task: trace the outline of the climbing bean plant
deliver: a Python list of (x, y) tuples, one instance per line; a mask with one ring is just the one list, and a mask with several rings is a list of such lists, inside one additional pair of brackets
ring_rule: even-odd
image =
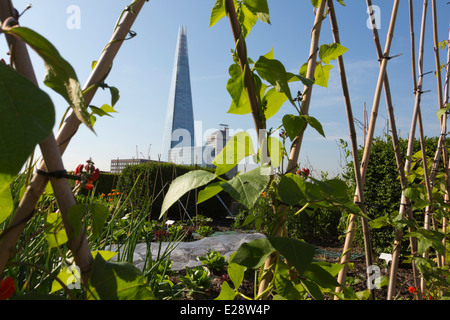
[[(314, 261), (315, 247), (303, 241), (290, 238), (285, 231), (279, 236), (277, 231), (284, 215), (291, 211), (297, 214), (311, 213), (318, 208), (337, 208), (358, 215), (363, 214), (349, 197), (346, 183), (338, 179), (318, 180), (295, 168), (289, 168), (285, 173), (280, 166), (282, 158), (287, 155), (286, 142), (294, 142), (295, 138), (302, 134), (308, 125), (325, 137), (325, 133), (319, 120), (309, 115), (302, 104), (304, 96), (311, 92), (313, 85), (327, 86), (332, 61), (348, 50), (338, 43), (324, 44), (318, 48), (318, 60), (313, 62), (315, 67), (314, 78), (307, 78), (308, 62), (304, 63), (296, 75), (287, 71), (282, 62), (274, 58), (274, 49), (256, 59), (246, 57), (245, 40), (258, 20), (271, 24), (267, 0), (251, 0), (235, 1), (217, 0), (211, 10), (210, 28), (227, 15), (232, 25), (238, 20), (240, 33), (236, 34), (236, 28), (232, 27), (237, 46), (232, 51), (232, 63), (228, 70), (230, 77), (225, 87), (231, 98), (229, 113), (241, 115), (252, 114), (258, 131), (258, 142), (253, 141), (248, 132), (240, 132), (234, 135), (214, 160), (215, 172), (196, 170), (179, 177), (171, 184), (162, 206), (161, 216), (186, 192), (202, 186), (207, 186), (199, 193), (198, 201), (202, 202), (222, 191), (229, 193), (235, 200), (250, 209), (263, 194), (271, 199), (273, 217), (267, 238), (255, 240), (241, 246), (230, 259), (228, 272), (234, 288), (224, 282), (219, 299), (232, 299), (239, 295), (239, 289), (245, 270), (251, 269), (260, 270), (256, 283), (255, 299), (264, 299), (271, 295), (275, 298), (302, 299), (309, 297), (322, 300), (326, 294), (356, 297), (356, 292), (335, 293), (335, 289), (339, 284), (334, 277), (342, 266)], [(275, 130), (266, 128), (266, 121), (278, 113), (284, 102), (292, 106), (293, 113), (285, 114), (279, 127), (285, 131), (281, 141)], [(223, 176), (247, 157), (253, 157), (259, 166), (248, 172), (238, 174), (228, 180)], [(290, 83), (299, 81), (306, 89), (295, 96), (291, 94)], [(268, 269), (263, 266), (268, 257), (276, 257)], [(261, 287), (262, 279), (269, 273), (273, 275), (265, 285)], [(256, 216), (249, 219), (261, 220), (265, 217)], [(321, 1), (312, 1), (317, 9)], [(254, 96), (251, 95), (250, 87), (254, 87)]]

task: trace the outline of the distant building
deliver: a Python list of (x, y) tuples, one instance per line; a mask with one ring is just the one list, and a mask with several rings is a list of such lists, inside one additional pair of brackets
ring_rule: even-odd
[[(186, 148), (195, 146), (194, 127), (194, 120), (191, 89), (186, 28), (180, 25), (178, 36), (171, 85), (169, 95), (169, 100), (167, 108), (163, 138), (162, 153), (162, 161), (169, 159), (169, 150), (173, 148)], [(191, 162), (184, 164), (194, 164), (193, 159), (184, 159)], [(192, 154), (195, 152), (189, 152)]]
[(120, 174), (123, 169), (127, 166), (131, 165), (135, 165), (145, 163), (150, 161), (151, 160), (143, 159), (115, 159), (111, 160), (111, 165), (110, 172), (113, 173)]

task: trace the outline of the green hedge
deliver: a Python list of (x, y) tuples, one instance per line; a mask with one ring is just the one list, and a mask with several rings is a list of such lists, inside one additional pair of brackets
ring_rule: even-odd
[[(392, 140), (389, 136), (387, 139), (377, 138), (374, 140), (368, 165), (367, 174), (364, 186), (364, 193), (368, 216), (373, 219), (390, 214), (399, 210), (401, 195), (401, 188)], [(376, 253), (387, 252), (391, 252), (395, 237), (393, 228), (389, 227), (385, 227), (378, 229), (371, 229), (371, 237), (373, 248)], [(437, 137), (425, 138), (426, 153), (428, 157), (433, 157), (436, 150), (438, 139)], [(358, 225), (355, 239), (358, 245), (363, 247), (363, 240), (361, 226), (358, 219)], [(406, 139), (400, 139), (400, 148), (404, 163), (408, 142)], [(353, 164), (350, 162), (347, 167), (348, 171), (347, 173), (349, 178), (354, 185), (355, 182), (353, 168)], [(410, 253), (409, 244), (407, 238), (402, 245), (402, 253), (406, 255)], [(414, 146), (414, 152), (420, 151), (420, 142), (416, 139)], [(418, 221), (423, 221), (422, 212), (416, 212)], [(362, 157), (363, 147), (359, 151), (360, 160)], [(422, 166), (422, 163), (413, 164), (413, 170), (415, 166)]]
[[(147, 162), (143, 164), (128, 166), (121, 171), (117, 186), (117, 190), (130, 196), (131, 205), (135, 208), (144, 210), (151, 214), (151, 219), (158, 219), (159, 217), (164, 195), (167, 193), (170, 183), (177, 177), (195, 169), (207, 170), (213, 172), (213, 169), (201, 168), (196, 168), (195, 166), (177, 165), (170, 163)], [(174, 204), (169, 210), (168, 217), (172, 219), (183, 219), (185, 220), (189, 218), (184, 212), (183, 205), (192, 219), (197, 214), (215, 219), (225, 217), (228, 212), (216, 196), (196, 206), (195, 195), (195, 191), (191, 191), (181, 198), (179, 203)], [(219, 195), (227, 207), (230, 208), (231, 198), (226, 192), (221, 192)]]

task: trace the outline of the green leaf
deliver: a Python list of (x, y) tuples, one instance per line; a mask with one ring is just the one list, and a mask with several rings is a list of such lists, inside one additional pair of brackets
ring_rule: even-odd
[[(301, 81), (305, 86), (310, 87), (314, 84), (314, 81), (308, 78), (306, 78), (306, 71), (308, 70), (304, 70), (304, 72), (305, 76), (299, 74), (295, 74), (288, 72), (288, 82)], [(305, 65), (307, 69), (307, 64), (305, 64)]]
[(445, 107), (441, 108), (437, 111), (437, 117), (440, 118), (445, 114), (449, 112), (450, 108), (450, 103), (447, 103)]
[(261, 77), (263, 79), (267, 81), (272, 85), (279, 91), (284, 93), (292, 103), (292, 98), (288, 82), (290, 78), (290, 74), (286, 72), (284, 65), (280, 61), (273, 59), (269, 59), (262, 55), (255, 63), (254, 68)]
[(232, 99), (232, 103), (227, 113), (235, 114), (239, 114), (243, 115), (251, 112), (251, 109), (244, 83), (244, 77), (240, 67), (238, 64), (232, 64), (229, 69), (229, 73), (231, 77), (228, 81), (226, 87)]
[(345, 53), (348, 49), (341, 45), (337, 43), (332, 43), (330, 44), (325, 44), (320, 46), (319, 55), (319, 57), (324, 64), (329, 64), (331, 60), (334, 60)]
[(13, 179), (13, 176), (6, 174), (0, 173), (0, 223), (1, 223), (6, 219), (9, 217), (12, 212), (13, 208), (13, 201), (10, 188), (10, 184)]
[(282, 92), (280, 92), (274, 88), (271, 88), (271, 89), (267, 91), (263, 98), (263, 103), (265, 103), (266, 107), (264, 114), (265, 114), (265, 118), (266, 120), (274, 116), (279, 111), (282, 106), (287, 100), (288, 99), (286, 95)]
[(64, 228), (63, 221), (60, 212), (55, 212), (49, 214), (46, 219), (45, 226), (44, 230), (46, 235), (46, 240), (50, 248), (55, 248), (60, 246), (66, 243), (68, 239), (66, 232)]
[(245, 0), (243, 1), (245, 5), (252, 13), (256, 14), (261, 21), (270, 24), (270, 20), (269, 9), (268, 5), (267, 0)]
[(2, 63), (0, 65), (0, 111), (1, 115), (0, 120), (0, 174), (6, 174), (14, 177), (20, 170), (28, 157), (33, 151), (37, 144), (49, 136), (54, 125), (55, 121), (55, 113), (53, 104), (49, 96), (30, 81), (16, 71)]
[(246, 38), (257, 21), (257, 15), (253, 13), (249, 10), (247, 6), (239, 4), (238, 17), (241, 27), (241, 31), (242, 33), (244, 38)]
[[(115, 87), (109, 87), (111, 95), (111, 106), (114, 107), (116, 103), (117, 103), (120, 98), (119, 90)], [(117, 112), (115, 111), (110, 111), (113, 112)]]
[(320, 5), (322, 0), (311, 0), (312, 5), (316, 8), (318, 8)]
[(289, 205), (297, 205), (302, 201), (306, 199), (304, 193), (306, 188), (304, 180), (295, 174), (288, 173), (280, 177), (280, 181), (277, 187), (278, 196), (281, 201)]
[(300, 116), (296, 116), (291, 114), (288, 114), (284, 116), (282, 120), (283, 126), (289, 137), (291, 141), (292, 141), (301, 133), (304, 128), (306, 123), (304, 118)]
[(214, 182), (216, 183), (211, 183), (198, 193), (198, 198), (197, 202), (198, 204), (203, 202), (213, 197), (222, 191), (223, 191), (223, 189), (220, 184), (222, 183), (220, 182)]
[[(63, 267), (57, 277), (67, 286), (71, 284), (74, 284), (74, 280), (76, 282), (80, 282), (81, 280), (81, 274), (79, 273), (79, 269), (72, 267), (73, 268), (67, 267)], [(54, 280), (52, 283), (52, 285), (50, 293), (53, 293), (63, 289), (61, 285), (58, 281)]]
[(231, 263), (235, 263), (239, 265), (243, 266), (249, 269), (255, 269), (260, 267), (265, 261), (275, 250), (267, 238), (263, 238), (261, 239), (256, 239), (246, 243), (241, 244), (241, 245), (235, 253), (230, 262)]
[(160, 218), (164, 215), (167, 210), (186, 193), (189, 191), (202, 186), (210, 182), (216, 178), (216, 174), (203, 170), (195, 170), (187, 173), (173, 180), (165, 197), (161, 209)]
[(315, 72), (315, 84), (324, 87), (328, 87), (328, 83), (330, 71), (333, 67), (332, 65), (323, 65), (319, 63), (319, 64), (316, 65)]
[(303, 241), (291, 238), (285, 237), (267, 237), (274, 249), (275, 249), (292, 265), (296, 268), (301, 277), (309, 267), (314, 257), (315, 253), (315, 247)]
[(46, 39), (36, 32), (25, 27), (14, 26), (16, 27), (9, 27), (2, 29), (5, 33), (13, 35), (21, 39), (29, 45), (44, 60), (46, 72), (44, 79), (44, 83), (56, 92), (63, 96), (72, 108), (77, 118), (89, 128), (93, 131), (85, 103), (83, 93), (75, 72), (71, 65), (65, 60), (62, 57), (55, 47)]
[(83, 217), (88, 213), (88, 205), (86, 204), (77, 204), (72, 206), (71, 206), (68, 211), (68, 218), (69, 222), (72, 227), (75, 234), (75, 235), (79, 235), (81, 230), (82, 222)]
[(89, 204), (77, 204), (69, 208), (68, 213), (68, 219), (70, 224), (74, 230), (75, 234), (78, 235), (81, 229), (81, 225), (83, 217), (89, 213), (91, 214), (92, 227), (92, 231), (94, 239), (98, 238), (102, 233), (103, 228), (107, 218), (109, 214), (109, 209), (105, 206), (101, 204), (95, 203)]
[(270, 180), (270, 174), (271, 168), (268, 166), (261, 166), (243, 174), (238, 175), (234, 177), (230, 180), (222, 184), (222, 188), (231, 195), (234, 199), (250, 209), (253, 207), (256, 201), (267, 186)]
[(274, 137), (268, 137), (268, 150), (270, 154), (271, 165), (274, 167), (278, 167), (281, 165), (281, 161), (283, 157), (284, 152), (282, 143), (281, 142), (278, 138)]
[(316, 263), (311, 263), (308, 267), (303, 274), (303, 276), (311, 280), (320, 286), (324, 288), (335, 289), (335, 288), (340, 286), (340, 285), (335, 278), (335, 277), (328, 272)]
[(321, 123), (315, 118), (311, 116), (305, 115), (303, 115), (299, 117), (301, 117), (306, 120), (306, 122), (320, 134), (324, 137), (325, 137), (325, 134), (322, 127)]
[(225, 146), (212, 162), (216, 167), (215, 174), (219, 176), (227, 172), (236, 166), (240, 162), (245, 158), (255, 153), (252, 140), (250, 136), (247, 132), (239, 132), (232, 136)]
[(213, 300), (234, 300), (234, 299), (237, 295), (237, 293), (232, 289), (228, 283), (229, 282), (224, 281), (222, 285), (220, 294)]
[(233, 283), (234, 287), (237, 289), (239, 288), (244, 278), (246, 267), (238, 264), (236, 263), (230, 263), (229, 262), (227, 271), (230, 278)]
[(87, 295), (87, 299), (116, 300), (154, 300), (154, 295), (150, 288), (146, 283), (145, 278), (138, 269), (131, 264), (127, 263), (118, 263), (105, 261), (101, 255), (96, 255), (90, 277), (89, 284), (89, 289)]
[(225, 0), (216, 0), (216, 1), (213, 7), (210, 18), (210, 23), (209, 27), (211, 27), (214, 25), (221, 19), (227, 15), (225, 4)]
[(92, 222), (92, 230), (94, 239), (96, 239), (100, 236), (101, 236), (105, 223), (109, 214), (109, 208), (104, 205), (97, 203), (93, 203), (89, 205), (89, 209), (91, 213), (92, 217), (91, 216)]

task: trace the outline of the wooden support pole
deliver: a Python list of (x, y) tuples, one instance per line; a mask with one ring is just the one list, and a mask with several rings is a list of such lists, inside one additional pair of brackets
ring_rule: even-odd
[[(48, 177), (36, 174), (31, 181), (22, 198), (21, 202), (14, 215), (6, 231), (2, 235), (0, 239), (0, 274), (2, 273), (9, 259), (15, 255), (15, 246), (28, 220), (32, 217), (35, 205), (38, 201), (48, 182)], [(113, 36), (109, 44), (104, 50), (85, 87), (85, 89), (93, 87), (84, 96), (86, 104), (89, 104), (95, 94), (97, 87), (93, 86), (106, 77), (112, 65), (114, 58), (146, 0), (141, 0), (133, 4), (133, 12), (130, 10), (125, 13), (114, 32)], [(77, 132), (80, 122), (74, 113), (72, 112), (65, 121), (56, 138), (56, 142), (58, 146), (60, 155), (62, 155), (74, 134)], [(0, 13), (7, 15), (0, 17), (1, 22), (10, 15), (9, 13), (13, 8), (11, 2), (7, 0), (2, 0), (0, 3)], [(41, 163), (40, 169), (45, 170), (46, 168), (45, 163)], [(23, 70), (30, 70), (28, 67), (24, 66)], [(20, 50), (16, 45), (15, 51)]]
[[(360, 208), (363, 213), (367, 216), (364, 193), (363, 187), (364, 183), (361, 176), (360, 165), (358, 151), (357, 139), (349, 90), (346, 75), (344, 60), (342, 56), (338, 56), (338, 65), (340, 73), (342, 89), (345, 103), (351, 143), (352, 147), (352, 152), (354, 167), (356, 182), (356, 192), (354, 197), (354, 201)], [(340, 44), (340, 38), (338, 25), (333, 0), (328, 0), (328, 3), (331, 27), (335, 43)], [(372, 247), (370, 238), (366, 232), (364, 237), (367, 272), (370, 270), (369, 266), (372, 265)], [(338, 282), (343, 286), (336, 288), (336, 292), (341, 292), (345, 283), (345, 278), (348, 271), (348, 263), (344, 263), (343, 271), (339, 275)], [(350, 219), (352, 230), (354, 227), (356, 216), (353, 215)], [(350, 251), (343, 253), (346, 257), (345, 262), (349, 262)], [(371, 287), (370, 292), (371, 299), (375, 299), (374, 291)], [(350, 247), (352, 239), (347, 239), (347, 246)], [(368, 278), (371, 274), (367, 274)], [(363, 220), (367, 218), (362, 217)]]
[[(377, 118), (381, 94), (384, 83), (389, 55), (394, 33), (397, 15), (399, 4), (399, 0), (395, 0), (392, 11), (390, 24), (387, 36), (387, 38), (379, 73), (377, 85), (374, 97), (370, 122), (366, 139), (364, 151), (359, 170), (360, 170), (361, 182), (365, 181), (370, 154), (373, 141), (375, 126)], [(356, 217), (352, 216), (351, 215), (347, 229), (346, 237), (343, 252), (341, 259), (341, 264), (348, 265), (350, 254), (349, 252), (351, 248), (355, 230), (355, 223)], [(345, 283), (347, 268), (342, 268), (338, 276), (338, 282), (342, 285)], [(364, 237), (369, 237), (369, 228), (367, 219), (363, 219), (363, 231)]]

